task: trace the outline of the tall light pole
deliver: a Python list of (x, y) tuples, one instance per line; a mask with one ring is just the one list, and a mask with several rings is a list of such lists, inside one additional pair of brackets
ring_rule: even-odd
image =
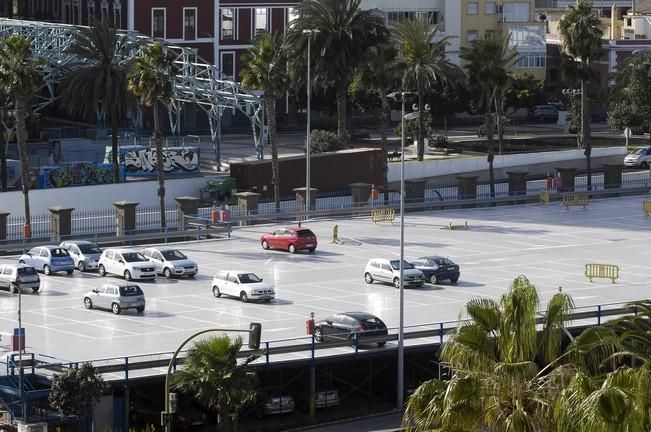
[(19, 333), (18, 337), (19, 359), (19, 400), (20, 400), (23, 417), (23, 421), (26, 423), (27, 422), (26, 409), (24, 401), (23, 387), (24, 374), (22, 360), (22, 356), (24, 348), (23, 343), (22, 327), (21, 306), (21, 300), (22, 298), (21, 293), (22, 289), (19, 283), (17, 288), (18, 294), (18, 319)]
[(317, 34), (321, 31), (317, 29), (304, 29), (301, 33), (308, 35), (307, 44), (307, 127), (306, 150), (306, 204), (305, 206), (306, 210), (311, 209), (311, 183), (310, 166), (311, 144), (311, 80), (311, 41), (313, 34)]

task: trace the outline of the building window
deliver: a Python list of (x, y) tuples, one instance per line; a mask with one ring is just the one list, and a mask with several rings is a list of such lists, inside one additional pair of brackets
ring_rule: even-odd
[(183, 26), (184, 30), (183, 35), (184, 40), (195, 40), (197, 36), (196, 30), (196, 26), (197, 8), (183, 8)]
[(220, 70), (223, 78), (235, 78), (235, 52), (221, 52), (221, 66)]
[(503, 22), (530, 22), (530, 6), (529, 2), (516, 2), (514, 3), (505, 3), (503, 6)]
[(234, 30), (235, 16), (234, 9), (230, 8), (221, 9), (221, 40), (234, 40)]
[(255, 8), (254, 13), (254, 23), (255, 35), (257, 35), (268, 30), (267, 12), (267, 8)]
[(392, 11), (386, 13), (386, 24), (388, 28), (397, 22), (405, 20), (412, 20), (421, 19), (431, 25), (435, 25), (438, 24), (438, 18), (439, 12), (431, 10), (426, 10), (422, 11)]
[(470, 15), (474, 15), (478, 14), (479, 7), (477, 2), (471, 2), (467, 3), (467, 14)]
[(491, 15), (496, 14), (497, 10), (496, 3), (494, 2), (486, 2), (485, 7), (485, 14), (487, 15)]
[(495, 37), (495, 32), (496, 34), (495, 30), (486, 30), (485, 32), (485, 36), (488, 37)]
[(466, 38), (467, 42), (471, 42), (477, 40), (478, 38), (478, 31), (474, 30), (468, 30), (467, 33)]
[(296, 9), (297, 8), (291, 7), (287, 9), (287, 28), (292, 27), (292, 22), (298, 19), (298, 13)]
[(152, 19), (151, 32), (151, 36), (155, 38), (159, 38), (166, 39), (166, 8), (152, 8), (152, 14), (151, 21)]
[(522, 53), (520, 57), (517, 62), (516, 67), (520, 69), (539, 68), (545, 68), (545, 52), (539, 53)]
[(518, 46), (520, 49), (530, 51), (545, 51), (545, 30), (543, 26), (537, 25), (529, 25), (521, 26), (515, 25), (509, 27), (509, 46)]

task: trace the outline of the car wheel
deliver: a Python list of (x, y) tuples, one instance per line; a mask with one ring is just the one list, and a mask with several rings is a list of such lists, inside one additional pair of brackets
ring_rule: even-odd
[(371, 274), (367, 272), (364, 276), (364, 279), (367, 284), (369, 284), (373, 283), (373, 278)]
[(80, 272), (82, 272), (86, 271), (86, 267), (84, 262), (83, 261), (79, 261), (77, 267)]
[(221, 293), (218, 287), (216, 286), (215, 285), (212, 289), (212, 294), (213, 292), (214, 297), (218, 298), (221, 297)]
[(649, 167), (649, 166), (648, 162), (644, 161), (641, 164), (641, 168), (644, 169), (648, 169)]
[(293, 254), (296, 253), (296, 249), (295, 245), (291, 244), (288, 247), (288, 251)]
[(430, 283), (433, 284), (438, 284), (439, 282), (439, 281), (438, 277), (434, 274), (433, 273), (430, 277)]
[(394, 277), (393, 283), (394, 287), (399, 289), (400, 287), (400, 280), (397, 276), (395, 279)]
[(132, 276), (130, 272), (131, 271), (125, 270), (124, 273), (124, 278), (126, 281), (130, 281), (132, 280)]
[(381, 341), (383, 342), (378, 342), (377, 345), (378, 347), (382, 347), (386, 345), (386, 341)]
[(309, 253), (313, 253), (315, 250), (315, 248), (309, 248), (308, 251)]
[(18, 287), (16, 285), (12, 284), (10, 284), (9, 289), (10, 292), (15, 294), (18, 293)]
[(248, 302), (248, 297), (246, 293), (247, 292), (242, 291), (240, 294), (240, 300), (244, 303)]
[(86, 297), (85, 299), (84, 297), (84, 305), (86, 309), (92, 309), (93, 305), (92, 306), (92, 302), (90, 298)]
[(72, 275), (73, 274), (73, 270), (68, 270), (67, 273), (68, 275)]
[(51, 275), (51, 269), (49, 265), (44, 265), (43, 269), (43, 273), (46, 275)]
[(165, 268), (163, 271), (163, 275), (166, 279), (170, 279), (172, 276), (171, 270), (169, 268)]
[(262, 248), (266, 250), (270, 249), (269, 248), (269, 245), (267, 241), (265, 239), (262, 243)]
[(324, 341), (323, 340), (323, 337), (321, 328), (320, 327), (316, 327), (314, 330), (314, 337), (315, 341), (320, 342)]
[(120, 306), (116, 303), (113, 303), (111, 309), (114, 314), (120, 314), (121, 310)]
[(98, 268), (98, 274), (102, 277), (106, 276), (106, 272), (105, 268), (101, 263)]
[(37, 293), (39, 292), (39, 288), (41, 287), (34, 287), (33, 289), (32, 287), (32, 292), (36, 294)]
[(145, 309), (143, 305), (142, 307), (137, 307), (136, 309), (138, 313), (143, 313)]
[(452, 284), (456, 284), (458, 281), (459, 277), (458, 276), (450, 279)]

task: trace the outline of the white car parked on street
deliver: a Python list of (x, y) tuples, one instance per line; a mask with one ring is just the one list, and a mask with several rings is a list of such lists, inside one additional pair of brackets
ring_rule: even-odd
[(163, 275), (168, 279), (174, 276), (183, 276), (194, 277), (198, 271), (198, 267), (197, 263), (189, 259), (187, 256), (177, 249), (166, 247), (153, 247), (142, 250), (142, 254), (147, 258), (154, 263), (157, 273)]
[[(364, 278), (367, 284), (377, 281), (391, 283), (398, 289), (400, 286), (400, 260), (378, 259), (370, 259), (364, 271)], [(418, 287), (423, 285), (425, 281), (424, 274), (419, 270), (414, 267), (411, 263), (404, 261), (403, 270), (405, 287)]]
[(221, 297), (222, 294), (239, 297), (242, 302), (246, 302), (250, 300), (258, 300), (269, 301), (275, 298), (275, 292), (273, 288), (270, 284), (263, 282), (263, 279), (251, 272), (232, 270), (221, 271), (214, 276), (212, 283), (212, 292), (215, 297)]
[(135, 250), (123, 248), (112, 248), (104, 250), (99, 260), (98, 271), (100, 276), (104, 276), (109, 273), (121, 276), (128, 281), (135, 279), (154, 279), (156, 276), (156, 271), (154, 263), (150, 261), (139, 252)]

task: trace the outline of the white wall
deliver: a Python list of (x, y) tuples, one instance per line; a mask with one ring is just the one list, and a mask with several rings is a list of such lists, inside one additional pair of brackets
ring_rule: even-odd
[[(113, 208), (112, 202), (125, 200), (139, 202), (141, 206), (153, 206), (158, 204), (157, 185), (156, 180), (143, 180), (117, 184), (84, 186), (55, 189), (42, 189), (30, 191), (30, 208), (32, 215), (49, 213), (48, 208), (57, 206), (70, 207), (80, 210), (96, 210)], [(174, 198), (181, 196), (199, 196), (200, 191), (212, 177), (193, 177), (180, 179), (165, 179), (166, 203), (175, 204)], [(12, 216), (24, 216), (22, 192), (18, 191), (0, 193), (0, 212), (10, 212)]]

